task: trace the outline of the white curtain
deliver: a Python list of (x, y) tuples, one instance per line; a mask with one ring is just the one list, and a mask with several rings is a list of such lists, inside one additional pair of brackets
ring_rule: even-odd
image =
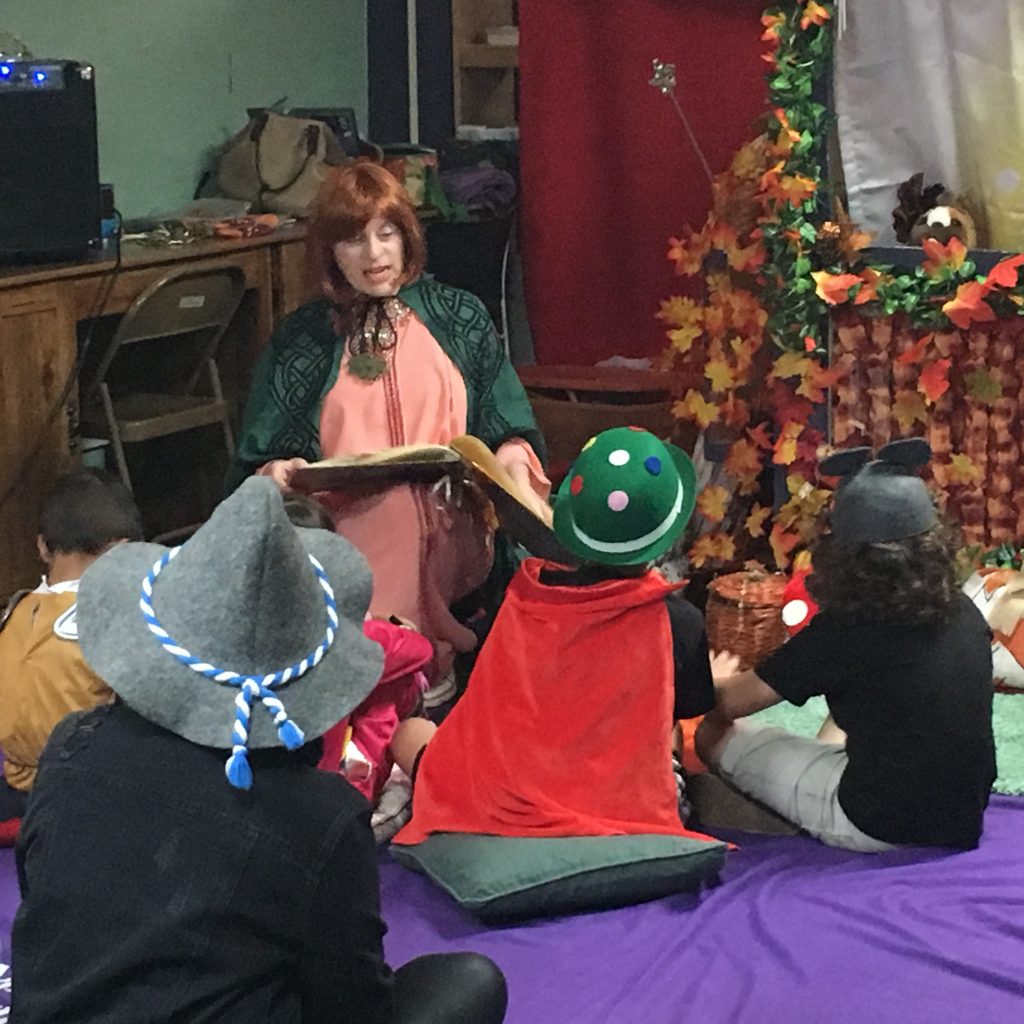
[(865, 228), (877, 233), (878, 244), (895, 244), (891, 213), (897, 204), (896, 187), (916, 172), (924, 172), (926, 185), (939, 180), (955, 192), (965, 195), (977, 216), (982, 246), (1011, 250), (1024, 250), (1024, 0), (846, 0), (846, 25), (837, 42), (834, 79), (839, 138), (851, 216)]

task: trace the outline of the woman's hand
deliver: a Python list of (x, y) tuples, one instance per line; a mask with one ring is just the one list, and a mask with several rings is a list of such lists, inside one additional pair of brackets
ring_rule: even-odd
[(282, 460), (274, 460), (264, 465), (259, 471), (259, 475), (268, 476), (283, 491), (291, 490), (290, 483), (293, 475), (299, 469), (307, 467), (311, 464), (304, 458), (297, 457), (292, 459)]
[(553, 508), (534, 491), (529, 464), (523, 462), (514, 462), (506, 467), (509, 474), (518, 486), (520, 501), (532, 512), (548, 526), (552, 526), (553, 514)]
[(715, 683), (741, 672), (741, 665), (739, 657), (734, 653), (727, 651), (711, 652), (710, 662), (712, 677)]

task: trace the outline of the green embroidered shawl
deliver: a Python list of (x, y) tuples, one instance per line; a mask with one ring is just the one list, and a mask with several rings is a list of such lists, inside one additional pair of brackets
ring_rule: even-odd
[[(319, 425), (323, 398), (336, 382), (346, 339), (335, 335), (331, 320), (331, 304), (326, 298), (303, 305), (280, 322), (257, 366), (239, 440), (226, 485), (230, 492), (261, 465), (273, 459), (302, 457), (312, 462), (322, 458)], [(419, 316), (462, 375), (467, 390), (467, 432), (480, 438), (493, 450), (512, 436), (526, 439), (543, 462), (546, 453), (527, 396), (497, 336), (489, 314), (479, 300), (467, 292), (423, 278), (401, 290), (398, 296)]]

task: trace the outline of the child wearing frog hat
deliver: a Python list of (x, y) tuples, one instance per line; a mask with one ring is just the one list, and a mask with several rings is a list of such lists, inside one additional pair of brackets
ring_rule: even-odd
[(393, 842), (414, 845), (434, 832), (479, 833), (504, 836), (551, 837), (639, 834), (691, 835), (680, 821), (672, 762), (672, 725), (677, 718), (701, 715), (714, 704), (708, 649), (701, 615), (649, 564), (672, 545), (687, 523), (695, 503), (695, 471), (686, 453), (637, 428), (614, 428), (589, 441), (565, 479), (554, 504), (554, 533), (581, 564), (574, 568), (532, 558), (525, 561), (514, 578), (461, 699), (425, 749), (418, 769), (412, 819)]

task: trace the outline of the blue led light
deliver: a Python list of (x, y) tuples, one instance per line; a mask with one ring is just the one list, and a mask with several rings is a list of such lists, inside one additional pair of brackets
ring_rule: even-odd
[(40, 70), (37, 70), (34, 75), (35, 81), (41, 83), (45, 81), (47, 77), (46, 73)]
[(5, 78), (10, 76), (12, 71), (11, 65), (3, 64), (0, 67), (0, 76)]

